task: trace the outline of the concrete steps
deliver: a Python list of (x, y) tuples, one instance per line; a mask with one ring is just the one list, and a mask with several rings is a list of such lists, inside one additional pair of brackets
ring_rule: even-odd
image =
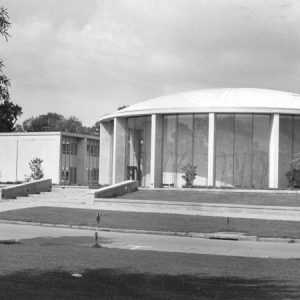
[(52, 203), (67, 203), (71, 204), (72, 203), (77, 204), (88, 203), (92, 203), (94, 199), (93, 195), (88, 194), (89, 189), (59, 189), (53, 188), (52, 192), (31, 195), (28, 197), (20, 197), (18, 198), (19, 202), (25, 201), (27, 202), (29, 201), (43, 203), (41, 202)]

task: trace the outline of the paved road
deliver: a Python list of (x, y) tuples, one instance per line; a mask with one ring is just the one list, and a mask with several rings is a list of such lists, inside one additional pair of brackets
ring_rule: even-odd
[[(176, 252), (218, 255), (248, 257), (271, 258), (280, 258), (284, 259), (295, 258), (300, 258), (300, 243), (260, 242), (212, 240), (196, 238), (190, 238), (171, 236), (162, 236), (146, 234), (118, 233), (110, 232), (100, 232), (104, 247), (137, 250), (146, 250), (170, 252)], [(75, 229), (69, 229), (48, 227), (24, 225), (4, 224), (0, 224), (0, 240), (9, 239), (29, 239), (37, 237), (50, 237), (73, 236), (89, 236), (93, 237), (94, 231)]]

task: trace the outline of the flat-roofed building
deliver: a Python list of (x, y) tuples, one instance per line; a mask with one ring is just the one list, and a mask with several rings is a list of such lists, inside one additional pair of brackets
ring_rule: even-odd
[(263, 89), (243, 88), (225, 88), (200, 90), (165, 96), (141, 102), (100, 118), (100, 169), (99, 180), (100, 184), (108, 184), (120, 182), (128, 178), (134, 178), (139, 180), (141, 186), (152, 188), (166, 186), (182, 187), (185, 183), (182, 177), (184, 167), (191, 165), (195, 167), (197, 174), (193, 185), (208, 187), (232, 187), (262, 189), (269, 188), (287, 188), (289, 183), (286, 173), (296, 167), (295, 158), (300, 158), (300, 94)]
[(0, 182), (17, 181), (24, 181), (25, 176), (31, 175), (31, 171), (29, 167), (29, 162), (36, 157), (43, 160), (42, 166), (45, 178), (51, 178), (54, 184), (77, 185), (90, 185), (98, 183), (99, 171), (99, 138), (97, 137), (63, 132), (18, 132), (16, 133), (0, 133)]

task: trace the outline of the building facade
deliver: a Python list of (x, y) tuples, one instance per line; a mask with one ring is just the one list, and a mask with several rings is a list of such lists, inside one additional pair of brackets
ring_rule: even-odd
[(18, 133), (0, 133), (0, 182), (17, 181), (24, 181), (25, 176), (32, 174), (29, 167), (29, 161), (37, 157), (43, 160), (42, 166), (44, 172), (45, 178), (51, 178), (53, 183), (57, 184), (72, 185), (90, 185), (98, 183), (99, 179), (99, 138), (90, 136), (61, 132), (22, 132)]
[(182, 187), (185, 183), (183, 178), (184, 168), (189, 165), (196, 167), (196, 177), (193, 184), (200, 187), (228, 187), (262, 189), (271, 188), (288, 188), (287, 172), (298, 168), (297, 159), (300, 155), (300, 95), (291, 93), (271, 90), (238, 88), (239, 89), (219, 89), (201, 90), (166, 96), (153, 99), (136, 104), (101, 118), (100, 131), (100, 165), (99, 184), (110, 184), (133, 178), (138, 180), (141, 186), (153, 188), (165, 186), (176, 187)]

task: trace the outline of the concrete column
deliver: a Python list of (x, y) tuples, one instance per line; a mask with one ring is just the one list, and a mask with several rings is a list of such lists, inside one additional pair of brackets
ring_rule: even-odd
[(274, 114), (272, 118), (271, 127), (270, 137), (269, 156), (269, 188), (278, 188), (278, 177), (279, 155), (279, 114)]
[(112, 183), (117, 183), (126, 180), (126, 119), (124, 118), (114, 118), (114, 129), (113, 152), (113, 162)]
[(214, 186), (215, 184), (215, 113), (209, 113), (209, 123), (208, 142), (208, 176), (207, 185), (210, 186)]
[(157, 188), (161, 187), (162, 181), (162, 115), (153, 114), (151, 118), (151, 147), (150, 170), (150, 188)]
[(111, 163), (112, 156), (111, 158), (112, 153), (111, 148), (111, 141), (112, 137), (111, 122), (107, 121), (109, 122), (100, 122), (100, 145), (99, 166), (99, 184), (103, 184), (101, 185), (107, 184), (107, 185), (111, 184), (111, 178), (110, 174), (112, 173), (111, 167)]

